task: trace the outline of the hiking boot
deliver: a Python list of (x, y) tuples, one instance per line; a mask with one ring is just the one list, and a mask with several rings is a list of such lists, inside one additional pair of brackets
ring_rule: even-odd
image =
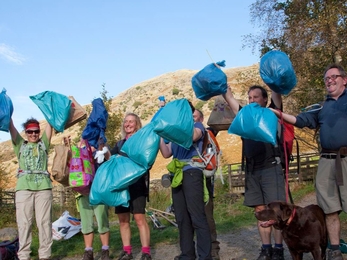
[(125, 251), (124, 250), (120, 256), (119, 256), (118, 260), (129, 260), (133, 259), (132, 253), (129, 254)]
[(83, 259), (81, 260), (94, 260), (93, 253), (93, 251), (91, 250), (88, 250), (84, 251)]
[(109, 250), (108, 249), (104, 250), (104, 248), (101, 253), (101, 260), (110, 260), (109, 254)]
[(272, 253), (272, 258), (270, 259), (275, 260), (284, 260), (284, 250), (285, 249), (281, 248), (274, 247)]
[(272, 247), (268, 248), (263, 248), (262, 246), (261, 251), (259, 257), (258, 256), (257, 260), (271, 260), (272, 258)]
[(328, 250), (328, 256), (327, 260), (343, 260), (343, 258), (342, 254), (340, 250)]
[(149, 254), (145, 253), (143, 253), (140, 259), (141, 260), (152, 260), (151, 256)]

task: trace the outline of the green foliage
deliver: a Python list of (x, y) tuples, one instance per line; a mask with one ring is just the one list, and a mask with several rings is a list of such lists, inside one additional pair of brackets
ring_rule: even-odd
[(201, 110), (203, 106), (208, 102), (206, 101), (199, 100), (195, 106), (195, 108)]
[(215, 101), (213, 100), (209, 100), (208, 103), (208, 107), (210, 111), (212, 111), (214, 107), (215, 103)]
[(347, 24), (347, 7), (345, 1), (340, 1), (336, 0), (330, 1), (323, 0), (303, 1), (294, 0), (280, 1), (259, 0), (251, 5), (251, 14), (252, 22), (260, 27), (259, 33), (254, 35), (251, 34), (244, 37), (247, 46), (260, 49), (260, 56), (270, 50), (276, 49), (284, 52), (288, 54), (291, 60), (297, 75), (298, 81), (297, 85), (287, 97), (294, 101), (288, 103), (287, 110), (295, 112), (299, 112), (301, 108), (324, 100), (325, 91), (323, 79), (323, 73), (326, 66), (333, 62), (340, 63), (342, 66), (347, 67), (347, 46), (346, 42)]
[(138, 101), (136, 101), (133, 103), (134, 111), (141, 105), (142, 105), (142, 102)]
[(177, 88), (175, 86), (172, 90), (172, 94), (174, 95), (178, 95), (180, 92), (181, 91)]

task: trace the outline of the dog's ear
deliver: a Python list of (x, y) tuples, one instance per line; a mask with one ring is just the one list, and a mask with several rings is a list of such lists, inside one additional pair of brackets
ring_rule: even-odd
[(289, 219), (292, 213), (293, 207), (293, 205), (291, 205), (285, 202), (281, 202), (280, 204), (280, 208), (282, 213), (282, 220), (285, 221)]

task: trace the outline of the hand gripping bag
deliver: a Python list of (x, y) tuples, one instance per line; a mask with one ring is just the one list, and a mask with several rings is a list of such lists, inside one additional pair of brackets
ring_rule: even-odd
[(70, 115), (71, 101), (67, 96), (51, 91), (45, 91), (29, 98), (36, 104), (43, 114), (48, 123), (58, 132), (64, 132), (65, 125), (68, 120)]
[(193, 90), (197, 98), (207, 102), (211, 97), (223, 94), (225, 94), (227, 90), (227, 77), (224, 72), (219, 67), (225, 67), (225, 60), (219, 62), (210, 64), (206, 66), (201, 70), (193, 76), (191, 81)]
[(272, 50), (263, 55), (260, 61), (260, 66), (259, 70), (262, 80), (269, 86), (271, 90), (277, 93), (284, 94), (284, 95), (289, 94), (291, 90), (295, 87), (297, 81), (294, 69), (290, 60), (288, 56), (283, 52), (275, 50)]
[(270, 143), (276, 146), (276, 140), (277, 128), (278, 120), (276, 116), (270, 109), (262, 107), (256, 103), (251, 103), (251, 104), (244, 106), (237, 114), (235, 118), (229, 128), (228, 131), (229, 134), (235, 134), (247, 139), (252, 139), (252, 140)]
[(73, 145), (71, 148), (72, 157), (70, 161), (69, 187), (70, 185), (73, 190), (80, 193), (84, 195), (89, 195), (90, 187), (95, 175), (94, 160), (92, 154), (91, 148), (87, 140), (82, 139), (78, 146)]
[(9, 132), (9, 130), (11, 118), (13, 111), (13, 105), (11, 100), (7, 94), (6, 93), (6, 89), (3, 89), (1, 93), (0, 94), (0, 130), (2, 131)]
[(160, 138), (154, 131), (154, 124), (155, 123), (151, 122), (139, 130), (126, 141), (120, 150), (125, 153), (131, 160), (147, 169), (148, 169), (153, 165), (157, 155), (159, 148)]
[(192, 146), (193, 134), (194, 123), (193, 119), (192, 110), (189, 104), (187, 99), (183, 98), (183, 99), (174, 100), (166, 104), (158, 115), (153, 122), (154, 126), (154, 132), (166, 140), (173, 142), (177, 144), (186, 149), (188, 149)]

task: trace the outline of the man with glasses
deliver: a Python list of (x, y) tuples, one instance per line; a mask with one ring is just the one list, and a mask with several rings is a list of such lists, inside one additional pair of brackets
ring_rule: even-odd
[[(311, 129), (320, 129), (320, 140), (322, 149), (316, 178), (316, 189), (317, 203), (324, 211), (326, 215), (326, 221), (329, 238), (331, 246), (328, 252), (328, 260), (342, 260), (343, 258), (339, 248), (340, 240), (340, 223), (339, 214), (342, 210), (347, 213), (347, 136), (345, 132), (347, 128), (347, 93), (346, 89), (347, 79), (347, 75), (344, 69), (338, 64), (331, 64), (325, 69), (324, 76), (324, 81), (327, 92), (327, 96), (321, 109), (315, 109), (304, 112), (295, 117), (295, 116), (283, 113), (283, 119), (299, 128), (307, 127)], [(279, 112), (272, 110), (279, 116)]]

